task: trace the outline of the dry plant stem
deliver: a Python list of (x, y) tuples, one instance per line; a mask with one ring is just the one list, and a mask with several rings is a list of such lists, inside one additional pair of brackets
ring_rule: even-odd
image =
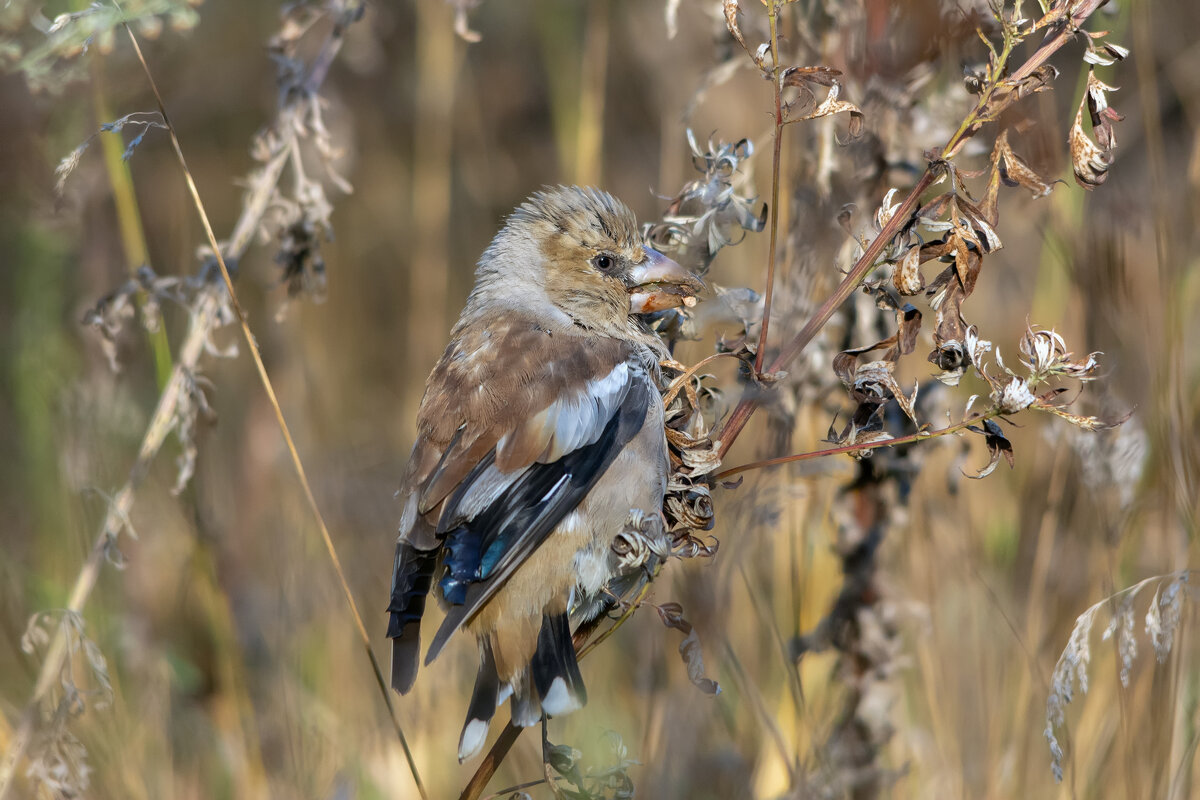
[[(769, 366), (768, 372), (782, 371), (799, 355), (874, 267), (877, 257), (908, 221), (917, 207), (921, 194), (935, 181), (937, 164), (942, 160), (953, 157), (987, 120), (982, 113), (994, 92), (994, 87), (983, 94), (955, 133), (937, 155), (938, 161), (931, 163), (897, 209), (834, 292), (817, 310), (812, 317)], [(1075, 7), (1068, 19), (1050, 25), (1046, 38), (1030, 58), (1007, 79), (1009, 83), (1015, 83), (1030, 76), (1075, 35), (1076, 28), (1101, 6), (1106, 0), (1085, 0)], [(720, 441), (719, 456), (724, 457), (758, 406), (761, 399), (756, 391), (744, 396), (720, 430), (712, 439)], [(771, 236), (774, 241), (777, 229), (777, 219), (772, 215)], [(773, 186), (778, 180), (778, 159), (774, 163)], [(1007, 42), (1003, 54), (1005, 61), (1012, 51)], [(756, 363), (761, 363), (763, 348), (761, 342)], [(763, 334), (766, 329), (766, 317), (764, 313)]]
[[(197, 363), (218, 317), (219, 304), (216, 289), (209, 289), (201, 300), (192, 320), (177, 363), (160, 397), (128, 479), (110, 503), (100, 532), (72, 588), (66, 609), (77, 614), (81, 613), (96, 583), (110, 543), (125, 525), (132, 508), (135, 492), (144, 478), (151, 462), (170, 432), (177, 405), (189, 375)], [(39, 703), (46, 697), (58, 679), (67, 655), (67, 641), (61, 624), (45, 655), (31, 699), (24, 712), (4, 759), (0, 764), (0, 798), (5, 797), (34, 733)]]
[[(801, 330), (768, 368), (769, 373), (782, 370), (807, 346), (835, 312), (850, 296), (875, 265), (875, 260), (916, 209), (920, 195), (934, 180), (934, 172), (928, 168), (878, 236), (874, 239), (856, 264), (830, 297), (826, 299)], [(719, 456), (724, 457), (760, 402), (755, 389), (755, 394), (744, 396), (720, 430), (712, 439), (720, 441)], [(772, 224), (772, 236), (776, 226)]]
[(779, 5), (777, 0), (771, 0), (771, 6), (768, 16), (770, 28), (770, 45), (772, 56), (772, 77), (775, 110), (772, 161), (772, 181), (770, 211), (770, 237), (762, 319), (754, 366), (755, 374), (761, 374), (764, 361), (772, 303), (777, 254), (777, 245), (782, 139), (784, 127), (778, 44), (778, 23)]
[(955, 424), (933, 431), (923, 431), (906, 436), (878, 441), (850, 445), (769, 459), (737, 466), (717, 473), (712, 477), (712, 481), (720, 481), (747, 471), (790, 463), (812, 460), (828, 456), (864, 452), (882, 448), (913, 443), (956, 433), (972, 425), (1000, 416), (1000, 412), (994, 410), (975, 415)]
[(124, 26), (153, 92), (192, 199), (220, 270), (231, 304), (241, 328), (253, 361), (283, 436), (305, 497), (316, 522), (372, 668), (374, 675), (418, 790), (423, 799), (428, 797), (397, 715), (380, 665), (370, 643), (370, 638), (347, 581), (333, 541), (316, 501), (297, 450), (261, 356), (256, 340), (248, 324), (246, 316), (237, 298), (231, 276), (181, 148), (175, 129), (165, 108), (165, 104), (151, 73), (135, 36), (129, 26)]

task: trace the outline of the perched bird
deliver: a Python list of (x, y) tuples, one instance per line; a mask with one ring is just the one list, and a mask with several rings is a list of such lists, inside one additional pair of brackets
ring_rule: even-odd
[(659, 338), (635, 315), (691, 302), (702, 283), (673, 261), (643, 244), (633, 212), (609, 194), (591, 188), (557, 187), (538, 192), (514, 211), (478, 262), (475, 283), (444, 352), (428, 380), (417, 421), (417, 438), (398, 494), (403, 504), (391, 587), (389, 636), (393, 641), (391, 686), (403, 694), (412, 687), (418, 668), (421, 618), (435, 578), (447, 614), (424, 659), (428, 666), (455, 631), (464, 626), (479, 641), (480, 665), (459, 746), (460, 762), (479, 752), (497, 707), (510, 697), (513, 723), (524, 726), (580, 708), (587, 700), (572, 641), (572, 629), (605, 609), (603, 587), (620, 576), (611, 545), (634, 511), (659, 520), (669, 469), (658, 380), (660, 359), (667, 355)]

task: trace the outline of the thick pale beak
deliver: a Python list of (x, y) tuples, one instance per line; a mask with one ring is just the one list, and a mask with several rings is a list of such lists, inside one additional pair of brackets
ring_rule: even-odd
[(629, 273), (631, 313), (649, 313), (683, 305), (692, 306), (696, 303), (695, 296), (705, 288), (701, 280), (674, 261), (649, 247), (644, 247), (646, 258), (641, 264), (634, 265)]

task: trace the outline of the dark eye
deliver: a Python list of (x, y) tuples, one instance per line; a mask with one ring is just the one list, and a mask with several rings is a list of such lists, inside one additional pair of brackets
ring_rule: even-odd
[(592, 261), (593, 266), (598, 270), (606, 272), (612, 269), (616, 263), (614, 258), (610, 254), (601, 253), (593, 258)]

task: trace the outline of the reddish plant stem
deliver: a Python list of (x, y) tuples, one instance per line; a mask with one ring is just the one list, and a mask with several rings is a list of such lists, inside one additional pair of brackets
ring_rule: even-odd
[[(845, 300), (849, 298), (873, 267), (880, 252), (892, 240), (916, 209), (921, 194), (935, 180), (933, 171), (927, 169), (877, 237), (871, 243), (856, 264), (830, 297), (826, 299), (804, 326), (771, 364), (768, 370), (774, 372), (784, 369), (811, 341)], [(713, 438), (720, 441), (719, 454), (723, 458), (759, 404), (758, 392), (745, 394), (720, 431)]]
[(960, 431), (971, 425), (997, 416), (998, 412), (991, 411), (975, 415), (960, 422), (935, 431), (924, 431), (901, 437), (866, 443), (855, 444), (774, 458), (745, 464), (722, 471), (712, 476), (713, 481), (723, 480), (746, 471), (797, 462), (812, 460), (828, 456), (869, 451), (881, 448), (907, 444), (940, 437)]

